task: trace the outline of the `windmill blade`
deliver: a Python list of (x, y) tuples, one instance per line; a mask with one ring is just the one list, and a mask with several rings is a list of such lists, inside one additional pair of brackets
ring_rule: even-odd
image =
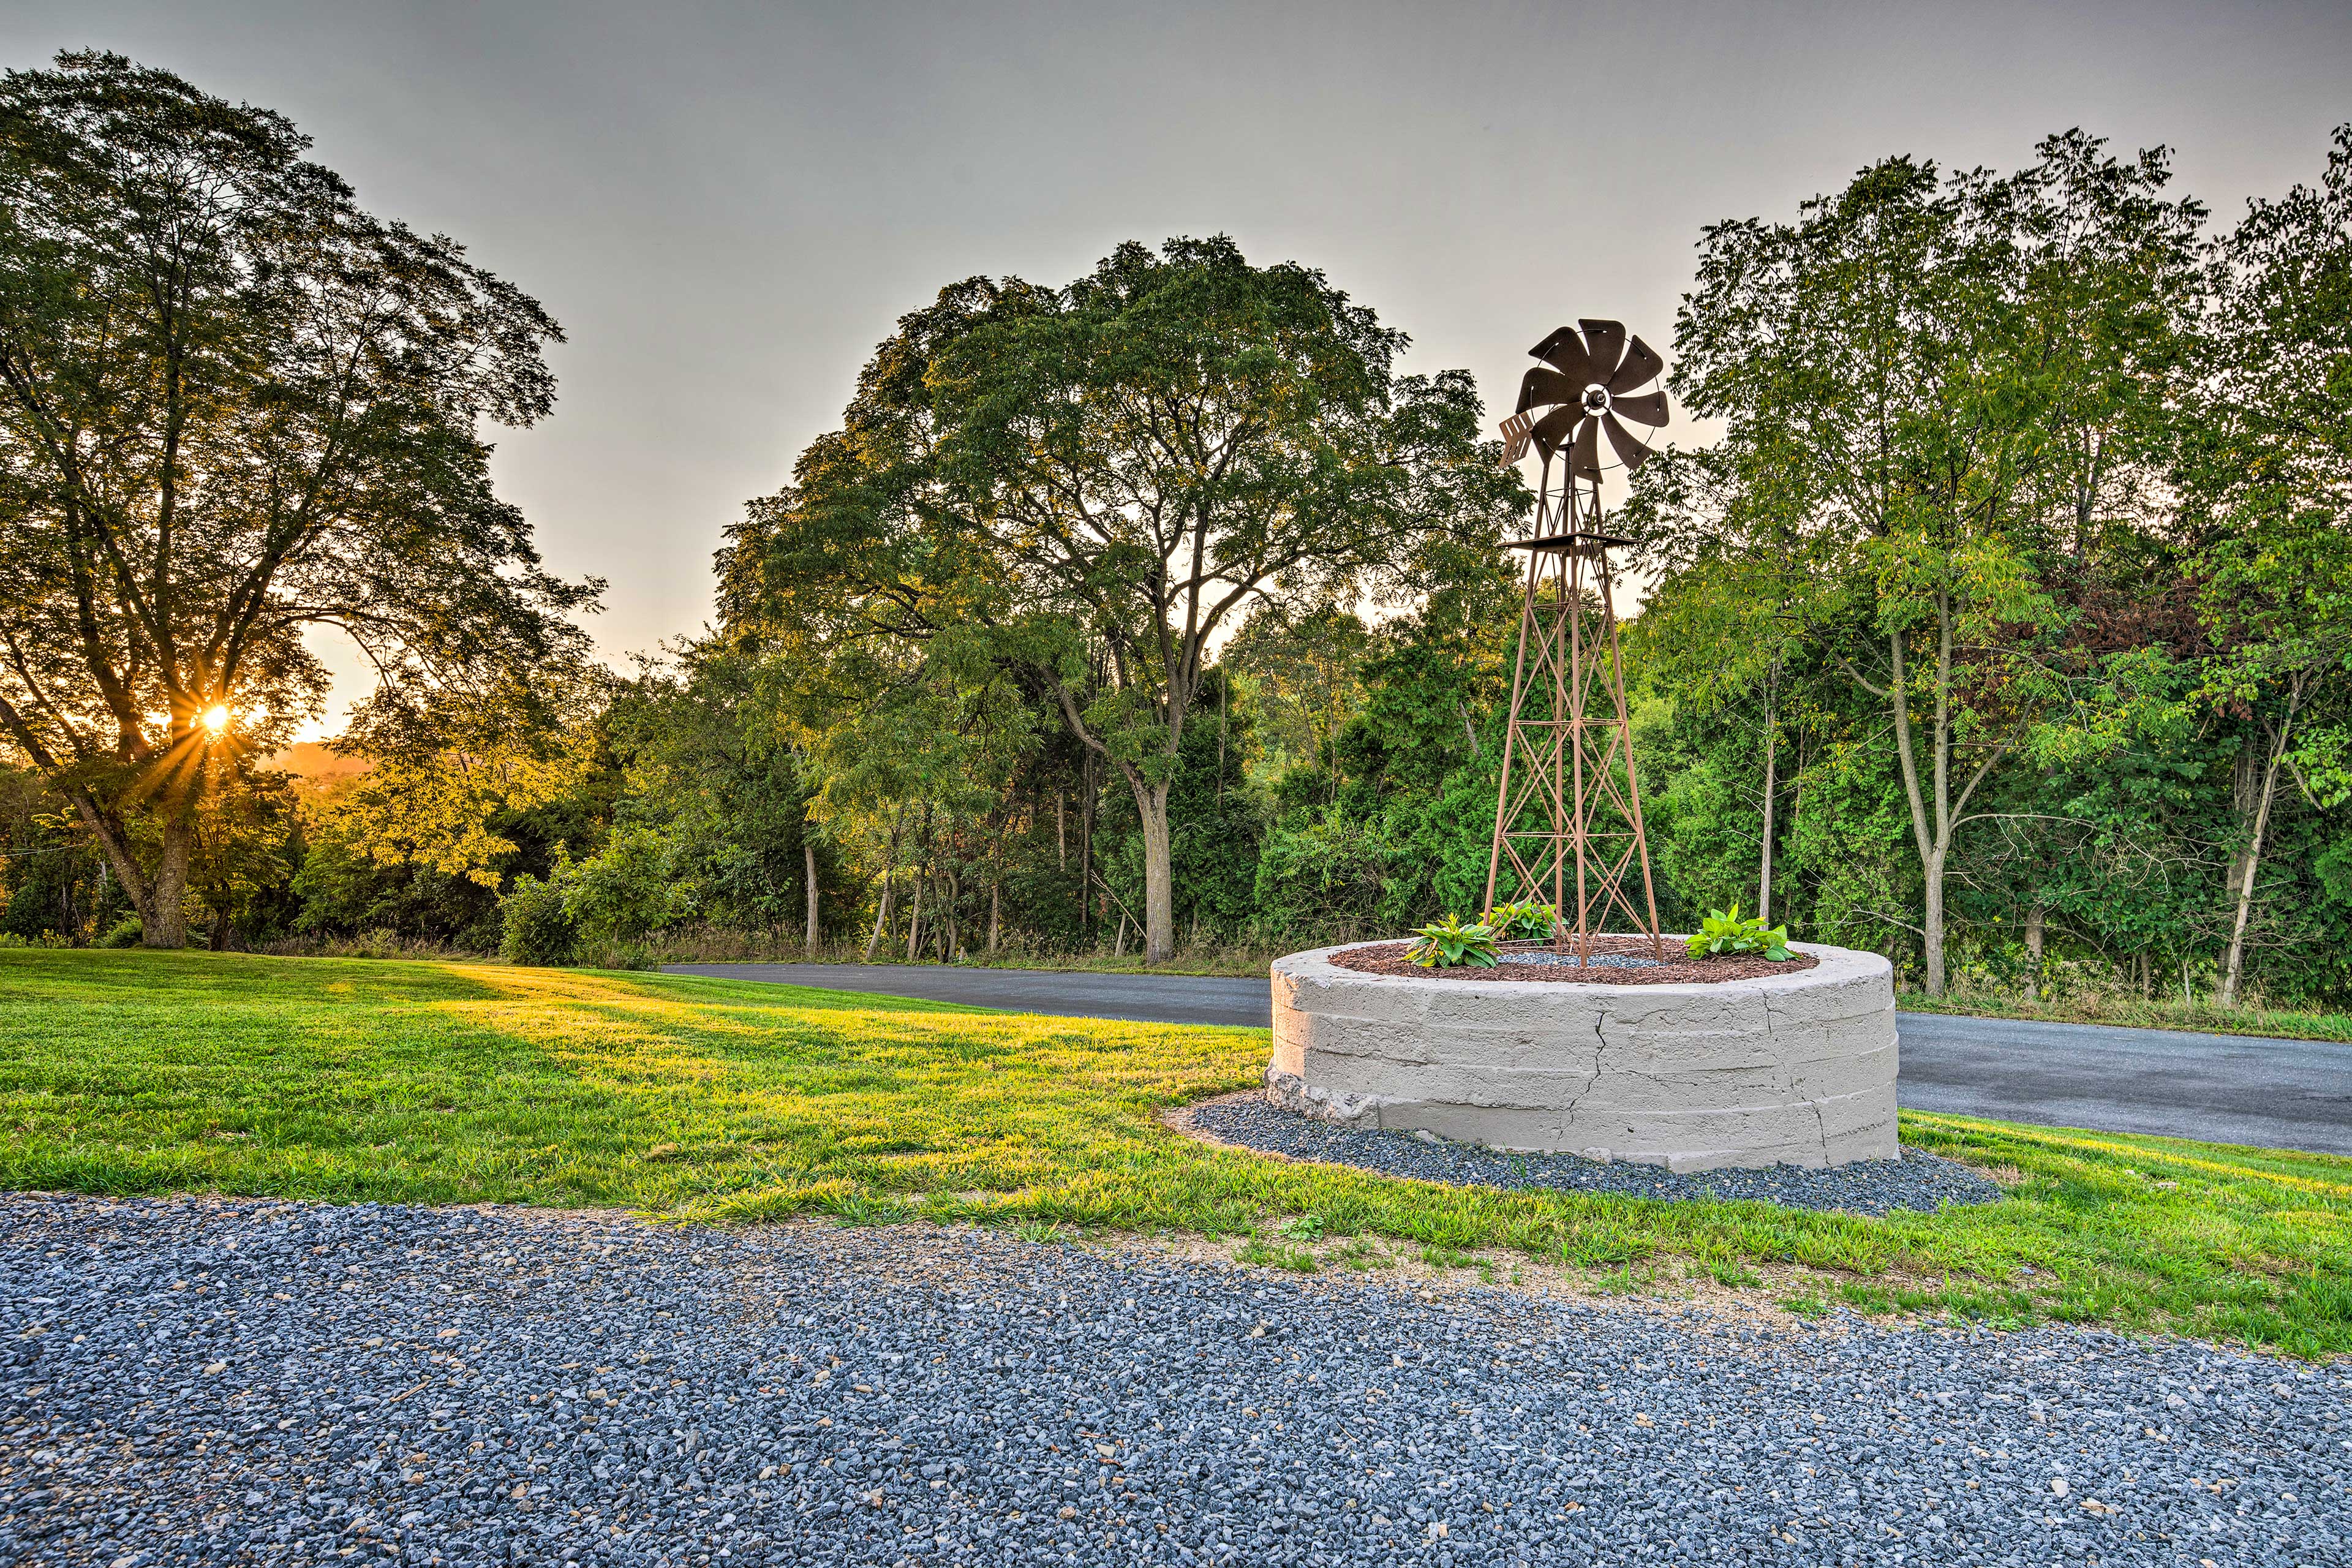
[(1571, 382), (1568, 376), (1542, 365), (1528, 369), (1523, 378), (1517, 407), (1518, 412), (1579, 401), (1582, 394), (1584, 384)]
[(1598, 451), (1599, 420), (1587, 417), (1577, 431), (1570, 464), (1571, 472), (1580, 477), (1598, 479), (1601, 472)]
[(1529, 352), (1533, 357), (1545, 361), (1571, 381), (1580, 391), (1594, 379), (1583, 343), (1572, 329), (1563, 327), (1556, 330)]
[(1603, 415), (1599, 422), (1604, 428), (1612, 447), (1629, 471), (1638, 468), (1650, 454), (1648, 447), (1623, 426), (1613, 415)]
[(1655, 378), (1664, 368), (1663, 359), (1636, 334), (1632, 340), (1630, 348), (1623, 362), (1606, 383), (1607, 390), (1614, 395), (1638, 387)]
[(1534, 426), (1530, 434), (1538, 447), (1548, 457), (1567, 441), (1577, 421), (1584, 416), (1580, 404), (1570, 403), (1555, 407)]
[(1580, 320), (1580, 326), (1583, 329), (1591, 381), (1606, 384), (1618, 367), (1625, 351), (1626, 334), (1622, 323), (1612, 321)]
[(1635, 422), (1654, 426), (1662, 426), (1669, 421), (1667, 395), (1662, 391), (1629, 397), (1612, 397), (1612, 412)]

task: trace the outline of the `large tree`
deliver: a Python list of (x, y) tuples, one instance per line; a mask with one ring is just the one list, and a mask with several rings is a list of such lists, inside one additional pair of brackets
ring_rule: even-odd
[(561, 333), (537, 303), (467, 260), (457, 244), (369, 216), (336, 174), (302, 158), (308, 141), (281, 115), (211, 97), (174, 75), (104, 54), (66, 54), (52, 70), (9, 72), (0, 89), (0, 732), (67, 798), (138, 908), (150, 945), (177, 946), (199, 805), (224, 778), (216, 747), (272, 750), (321, 705), (328, 678), (302, 638), (310, 627), (335, 626), (358, 641), (398, 706), (424, 712), (425, 688), (490, 686), (578, 642), (562, 613), (592, 602), (597, 584), (565, 584), (541, 571), (524, 519), (492, 492), (480, 424), (528, 425), (550, 410), (554, 384), (540, 348)]
[(2222, 965), (2221, 1003), (2236, 1002), (2284, 769), (2318, 777), (2315, 797), (2339, 804), (2352, 790), (2352, 736), (2337, 710), (2352, 654), (2352, 124), (2339, 126), (2319, 185), (2297, 186), (2277, 202), (2257, 200), (2219, 247), (2222, 276), (2187, 474), (2211, 522), (2204, 613), (2221, 647), (2210, 663), (2209, 694), (2253, 721), (2242, 769), (2242, 841), (2230, 867), (2231, 936)]
[(1479, 436), (1480, 405), (1467, 373), (1402, 377), (1394, 364), (1407, 340), (1306, 267), (1252, 267), (1227, 238), (1122, 245), (1091, 274), (1060, 289), (978, 279), (949, 288), (932, 308), (906, 317), (865, 371), (841, 431), (814, 444), (797, 467), (794, 489), (756, 510), (735, 553), (758, 559), (762, 612), (825, 625), (830, 634), (930, 640), (950, 627), (982, 627), (1084, 746), (1113, 768), (1133, 794), (1143, 837), (1145, 954), (1164, 962), (1176, 944), (1168, 801), (1213, 640), (1251, 604), (1316, 605), (1409, 592), (1433, 535), (1492, 539), (1525, 493)]
[(1675, 386), (1693, 411), (1728, 426), (1717, 447), (1656, 466), (1630, 517), (1667, 570), (1767, 569), (1774, 597), (1886, 716), (1925, 891), (1920, 924), (1927, 989), (1941, 992), (1946, 970), (1946, 879), (1961, 829), (1990, 814), (1981, 794), (1998, 766), (2032, 752), (2038, 730), (2080, 698), (2063, 654), (2066, 608), (2051, 592), (2050, 563), (2087, 548), (2102, 526), (2137, 520), (2168, 461), (2164, 434), (2201, 296), (2197, 239), (2202, 209), (2162, 195), (2168, 174), (2160, 151), (2116, 161), (2095, 140), (2073, 132), (2043, 142), (2037, 163), (2009, 177), (1977, 170), (1946, 179), (1932, 164), (1896, 157), (1863, 171), (1842, 193), (1806, 203), (1794, 224), (1727, 221), (1704, 232), (1696, 286), (1678, 319)]

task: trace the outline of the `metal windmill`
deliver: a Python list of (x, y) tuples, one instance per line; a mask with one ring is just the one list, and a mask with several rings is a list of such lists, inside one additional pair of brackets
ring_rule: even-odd
[[(1515, 414), (1502, 424), (1508, 462), (1517, 463), (1532, 447), (1543, 461), (1533, 535), (1510, 545), (1530, 552), (1486, 893), (1488, 908), (1507, 885), (1513, 900), (1549, 902), (1559, 912), (1553, 946), (1588, 958), (1592, 939), (1621, 910), (1630, 927), (1650, 936), (1654, 956), (1662, 956), (1616, 630), (1609, 549), (1632, 542), (1603, 532), (1600, 491), (1604, 437), (1619, 468), (1637, 468), (1650, 447), (1624, 421), (1655, 430), (1669, 418), (1664, 391), (1643, 391), (1664, 369), (1661, 356), (1615, 321), (1581, 320), (1576, 329), (1560, 327), (1529, 352), (1541, 363), (1525, 373)], [(1638, 869), (1640, 906), (1627, 884)], [(1565, 452), (1556, 485), (1553, 463)]]

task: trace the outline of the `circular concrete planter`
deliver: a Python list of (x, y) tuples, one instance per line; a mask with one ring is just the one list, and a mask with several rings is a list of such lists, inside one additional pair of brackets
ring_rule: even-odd
[(1881, 955), (1795, 942), (1821, 963), (1799, 973), (1703, 984), (1604, 984), (1374, 975), (1330, 963), (1333, 948), (1286, 955), (1273, 963), (1273, 1050), (1265, 1092), (1275, 1104), (1336, 1122), (1428, 1132), (1507, 1150), (1558, 1152), (1664, 1165), (1675, 1172), (1784, 1163), (1812, 1168), (1898, 1156), (1895, 1091), (1897, 1051), (1890, 963)]

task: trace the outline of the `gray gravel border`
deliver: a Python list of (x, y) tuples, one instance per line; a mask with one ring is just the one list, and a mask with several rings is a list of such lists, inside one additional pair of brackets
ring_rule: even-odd
[(1821, 1170), (1783, 1165), (1679, 1173), (1654, 1165), (1589, 1160), (1563, 1153), (1513, 1153), (1429, 1135), (1342, 1126), (1276, 1107), (1254, 1091), (1192, 1105), (1184, 1118), (1191, 1127), (1220, 1142), (1240, 1147), (1420, 1180), (1512, 1190), (1542, 1189), (1664, 1200), (1753, 1200), (1792, 1208), (1875, 1215), (1998, 1202), (2003, 1194), (1993, 1180), (1958, 1162), (1906, 1147), (1899, 1161), (1867, 1161)]
[(1605, 1310), (1496, 1289), (1415, 1290), (1037, 1244), (970, 1229), (843, 1230), (809, 1223), (724, 1232), (537, 1211), (11, 1195), (0, 1205), (0, 1562), (128, 1568), (184, 1563), (622, 1564), (2342, 1564), (2352, 1521), (2352, 1373), (2199, 1346), (2054, 1329), (2014, 1335), (1878, 1329), (1855, 1320), (1779, 1333), (1670, 1312)]

